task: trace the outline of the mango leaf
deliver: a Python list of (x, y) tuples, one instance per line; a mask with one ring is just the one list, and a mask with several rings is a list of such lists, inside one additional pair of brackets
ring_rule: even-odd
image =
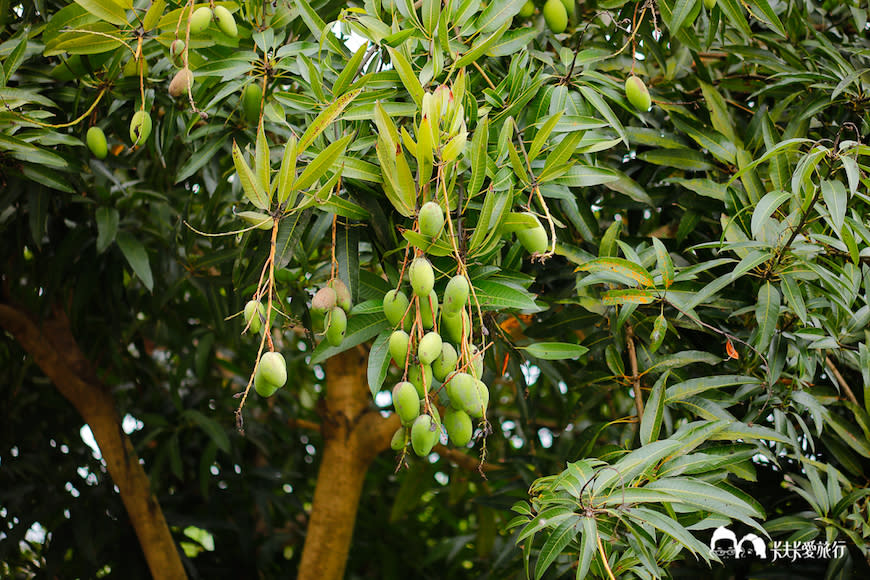
[(690, 379), (673, 385), (666, 390), (665, 403), (670, 403), (678, 400), (682, 400), (705, 391), (730, 386), (748, 384), (761, 384), (760, 380), (754, 377), (739, 375), (719, 375)]
[(117, 243), (127, 261), (146, 288), (151, 292), (153, 288), (153, 279), (149, 256), (143, 244), (128, 232), (121, 232), (117, 234)]
[(781, 299), (779, 291), (770, 281), (766, 281), (764, 285), (759, 288), (757, 305), (755, 311), (755, 316), (758, 323), (759, 332), (756, 344), (761, 348), (766, 350), (776, 329), (779, 313)]
[(558, 342), (537, 342), (527, 346), (518, 348), (527, 352), (537, 358), (545, 360), (556, 360), (575, 359), (585, 354), (589, 349), (581, 345)]
[(102, 253), (115, 239), (117, 233), (119, 220), (119, 213), (115, 208), (101, 207), (96, 210), (96, 219), (98, 230), (98, 236), (96, 246), (98, 253)]
[(657, 237), (653, 237), (652, 240), (656, 251), (657, 267), (662, 276), (663, 283), (665, 288), (669, 288), (673, 282), (675, 277), (674, 264), (663, 242), (660, 241)]
[(127, 25), (126, 10), (132, 8), (132, 2), (124, 2), (113, 0), (73, 0), (80, 6), (93, 15), (107, 22), (117, 25)]
[(644, 286), (652, 286), (654, 283), (652, 276), (641, 266), (621, 258), (611, 257), (600, 257), (578, 267), (577, 270), (593, 273), (602, 272), (612, 272), (629, 279)]
[(664, 407), (664, 399), (665, 386), (669, 373), (665, 372), (656, 382), (646, 402), (643, 415), (641, 419), (639, 433), (641, 445), (647, 445), (658, 439), (663, 419)]
[(346, 135), (337, 141), (329, 145), (312, 160), (290, 188), (293, 190), (303, 190), (307, 188), (320, 178), (323, 174), (330, 170), (335, 170), (334, 165), (337, 158), (344, 152), (353, 135)]
[(757, 203), (752, 215), (751, 226), (751, 232), (753, 237), (757, 239), (759, 233), (772, 214), (792, 195), (788, 192), (782, 191), (773, 191), (768, 193)]
[(297, 145), (299, 154), (304, 153), (309, 145), (331, 124), (337, 119), (348, 105), (361, 93), (362, 89), (357, 89), (347, 92), (335, 100), (314, 119), (300, 138)]
[(389, 46), (387, 48), (394, 68), (397, 72), (401, 81), (408, 93), (419, 107), (422, 103), (424, 90), (419, 80), (414, 72), (411, 64), (402, 52)]
[(203, 431), (204, 431), (220, 450), (229, 453), (230, 449), (230, 441), (225, 431), (218, 422), (195, 409), (187, 409), (182, 412), (181, 417), (184, 420), (190, 420), (195, 423)]
[(253, 205), (258, 208), (264, 210), (269, 210), (269, 201), (265, 191), (260, 185), (251, 168), (247, 163), (241, 150), (235, 141), (233, 141), (232, 155), (235, 166), (244, 194)]
[(833, 180), (823, 180), (821, 183), (821, 191), (823, 199), (830, 215), (834, 230), (838, 234), (842, 231), (845, 218), (848, 200), (848, 195), (845, 187), (841, 181)]
[(656, 301), (659, 297), (653, 291), (641, 289), (618, 289), (616, 290), (608, 290), (602, 296), (602, 303), (607, 306), (630, 304), (650, 304)]
[(453, 254), (453, 249), (447, 242), (440, 238), (432, 239), (412, 230), (406, 230), (402, 232), (403, 236), (410, 244), (426, 253), (435, 256), (447, 256)]
[(539, 580), (557, 557), (558, 557), (577, 534), (577, 527), (581, 520), (581, 516), (575, 516), (564, 519), (555, 529), (548, 533), (547, 539), (540, 552), (535, 568), (535, 580)]
[(532, 294), (492, 280), (474, 281), (475, 294), (483, 310), (496, 310), (507, 308), (529, 311), (536, 311), (540, 310), (536, 304)]
[[(453, 64), (453, 68), (456, 69), (466, 66), (474, 62), (485, 54), (493, 46), (510, 27), (513, 21), (509, 20), (502, 23), (499, 28), (484, 38), (480, 38), (474, 43), (470, 49), (466, 52)], [(518, 0), (508, 0), (512, 2)]]

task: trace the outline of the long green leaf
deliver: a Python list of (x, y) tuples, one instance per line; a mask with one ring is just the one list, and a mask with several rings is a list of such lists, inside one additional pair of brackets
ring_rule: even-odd
[(343, 154), (348, 144), (352, 138), (352, 135), (347, 135), (327, 147), (312, 160), (291, 187), (292, 190), (299, 191), (306, 189), (316, 181), (328, 171), (334, 168), (335, 162), (339, 156)]
[(242, 151), (234, 141), (232, 151), (232, 155), (235, 166), (244, 194), (254, 206), (265, 211), (269, 209), (269, 201), (266, 193), (260, 185), (258, 180), (244, 158)]
[(151, 292), (153, 288), (153, 277), (149, 257), (143, 244), (129, 233), (125, 232), (121, 232), (117, 234), (117, 243), (127, 261), (146, 288)]
[(347, 106), (361, 93), (362, 89), (357, 89), (347, 92), (335, 100), (314, 119), (300, 138), (297, 146), (299, 154), (304, 153), (309, 145), (334, 121), (338, 118)]

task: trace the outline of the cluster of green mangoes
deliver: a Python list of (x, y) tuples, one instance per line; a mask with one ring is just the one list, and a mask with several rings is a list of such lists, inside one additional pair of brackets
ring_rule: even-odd
[[(392, 392), (393, 407), (403, 423), (392, 438), (392, 449), (401, 450), (409, 443), (418, 456), (426, 456), (439, 440), (443, 424), (450, 442), (457, 446), (465, 446), (473, 436), (472, 418), (484, 418), (489, 398), (489, 389), (480, 379), (483, 374), (483, 355), (470, 341), (471, 325), (468, 309), (470, 289), (469, 280), (459, 272), (446, 283), (441, 302), (435, 288), (435, 273), (429, 260), (422, 254), (415, 257), (408, 268), (408, 279), (412, 294), (410, 298), (400, 288), (388, 291), (383, 300), (384, 315), (395, 330), (390, 335), (388, 345), (391, 358), (404, 373), (403, 380), (396, 384)], [(440, 233), (445, 223), (442, 207), (431, 201), (423, 205), (418, 214), (419, 233), (434, 240)], [(441, 402), (448, 408), (442, 421), (437, 406)]]
[[(277, 352), (266, 352), (261, 356), (254, 375), (254, 387), (258, 394), (264, 397), (268, 397), (272, 395), (279, 389), (285, 385), (287, 377), (286, 363), (283, 355)], [(264, 305), (258, 300), (251, 300), (246, 303), (244, 310), (244, 318), (247, 329), (256, 334), (263, 332), (268, 332), (266, 311)]]
[(313, 298), (310, 309), (314, 331), (318, 333), (323, 333), (327, 342), (333, 346), (339, 346), (344, 339), (347, 327), (347, 315), (350, 311), (352, 306), (351, 296), (347, 287), (340, 279), (334, 278), (328, 282), (327, 286), (319, 289)]

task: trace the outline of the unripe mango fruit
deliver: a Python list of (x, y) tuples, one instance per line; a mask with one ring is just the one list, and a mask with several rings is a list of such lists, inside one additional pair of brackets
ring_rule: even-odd
[(438, 315), (439, 306), (437, 293), (433, 290), (428, 297), (419, 299), (420, 314), (422, 327), (426, 330), (429, 330), (433, 328)]
[(434, 286), (434, 272), (428, 259), (424, 257), (418, 257), (414, 259), (409, 268), (409, 277), (411, 286), (413, 291), (416, 296), (424, 298), (428, 297)]
[(129, 59), (125, 64), (123, 70), (123, 77), (139, 77), (140, 63), (142, 68), (142, 75), (146, 77), (149, 69), (147, 62), (144, 58), (144, 56), (140, 56), (139, 60), (134, 57)]
[(406, 430), (404, 427), (400, 427), (393, 435), (391, 439), (391, 447), (394, 451), (398, 451), (404, 448), (406, 441)]
[(395, 330), (390, 336), (388, 342), (388, 348), (393, 360), (399, 368), (404, 368), (410, 343), (410, 336), (404, 330)]
[(324, 314), (336, 307), (337, 303), (337, 294), (334, 289), (327, 287), (323, 287), (316, 293), (312, 300), (311, 310), (319, 313)]
[(414, 363), (409, 366), (407, 374), (408, 381), (414, 385), (418, 393), (418, 396), (422, 399), (431, 388), (433, 383), (433, 373), (431, 365), (422, 365), (422, 369), (420, 363)]
[(528, 252), (533, 254), (546, 252), (548, 245), (548, 239), (546, 231), (536, 216), (527, 211), (526, 214), (534, 218), (536, 225), (530, 228), (522, 229), (516, 232), (518, 240)]
[(656, 319), (653, 326), (653, 329), (650, 336), (650, 344), (649, 348), (650, 352), (656, 352), (661, 345), (666, 335), (668, 327), (668, 322), (664, 315), (660, 314)]
[(442, 340), (440, 335), (435, 332), (428, 332), (420, 341), (418, 347), (418, 357), (419, 361), (426, 365), (432, 364), (441, 353), (442, 347)]
[(444, 425), (446, 429), (448, 437), (453, 444), (458, 447), (463, 447), (470, 441), (473, 433), (473, 427), (471, 419), (469, 415), (463, 411), (454, 409), (449, 409), (444, 417)]
[(105, 159), (108, 153), (107, 141), (104, 132), (98, 126), (91, 126), (86, 133), (86, 142), (89, 149), (94, 156), (99, 159)]
[(566, 30), (568, 22), (568, 14), (564, 5), (560, 0), (547, 0), (543, 8), (543, 13), (545, 21), (552, 32), (558, 34)]
[(268, 397), (274, 394), (280, 387), (266, 380), (261, 372), (256, 372), (254, 379), (254, 387), (259, 396)]
[(204, 6), (195, 10), (191, 16), (189, 22), (191, 34), (199, 34), (205, 31), (210, 24), (213, 16), (209, 7)]
[(532, 0), (528, 0), (521, 8), (518, 14), (521, 18), (528, 18), (533, 15), (535, 10), (535, 6)]
[(347, 317), (344, 310), (338, 306), (329, 311), (325, 324), (325, 336), (328, 343), (333, 346), (339, 346), (343, 340), (347, 329)]
[(336, 278), (328, 281), (328, 287), (332, 288), (336, 293), (337, 301), (337, 305), (343, 309), (346, 313), (350, 311), (352, 307), (351, 295), (347, 287), (342, 280)]
[(129, 131), (131, 140), (134, 146), (145, 143), (150, 135), (152, 128), (152, 121), (149, 113), (143, 110), (138, 110), (132, 117)]
[(479, 396), (474, 377), (467, 373), (463, 372), (459, 372), (452, 375), (446, 385), (446, 389), (452, 408), (459, 410), (465, 410), (470, 407), (472, 408), (480, 406)]
[(444, 381), (447, 377), (456, 367), (458, 360), (458, 355), (454, 347), (450, 343), (442, 342), (441, 352), (432, 364), (433, 376), (440, 381)]
[(470, 348), (471, 360), (470, 371), (472, 375), (476, 378), (480, 378), (483, 373), (483, 355), (476, 346), (472, 345)]
[(444, 225), (445, 219), (444, 214), (440, 206), (436, 203), (431, 201), (424, 204), (419, 211), (418, 218), (420, 233), (426, 237), (433, 238), (437, 236), (441, 231)]
[(277, 352), (266, 352), (261, 357), (257, 372), (258, 374), (262, 374), (262, 379), (271, 384), (281, 387), (286, 383), (287, 375), (286, 363), (282, 354)]
[(471, 329), (469, 316), (465, 310), (461, 310), (459, 314), (451, 316), (445, 311), (442, 312), (440, 329), (442, 333), (447, 339), (456, 344), (460, 344), (462, 341), (463, 328), (466, 336), (470, 334)]
[(404, 293), (399, 290), (390, 290), (385, 295), (383, 301), (383, 310), (386, 317), (391, 326), (395, 328), (402, 320), (404, 315), (405, 321), (403, 325), (404, 330), (410, 330), (412, 317), (410, 313), (405, 317), (409, 304), (409, 299)]
[(225, 6), (215, 6), (214, 11), (214, 16), (221, 31), (227, 36), (235, 38), (238, 34), (238, 29), (232, 13)]
[(179, 39), (176, 39), (171, 43), (170, 48), (170, 58), (176, 66), (180, 66), (183, 61), (183, 55), (186, 47), (185, 42)]
[(456, 275), (448, 281), (447, 285), (444, 292), (444, 301), (443, 308), (444, 312), (450, 315), (458, 314), (461, 309), (463, 309), (468, 299), (470, 289), (467, 279), (461, 275)]
[(631, 75), (626, 79), (625, 86), (625, 93), (628, 100), (634, 107), (640, 111), (645, 112), (649, 110), (651, 105), (651, 98), (647, 88), (643, 81), (635, 75)]
[(563, 5), (570, 20), (574, 16), (575, 12), (575, 0), (561, 0)]
[(420, 410), (420, 399), (414, 386), (409, 382), (404, 381), (399, 383), (393, 388), (392, 395), (393, 406), (403, 425), (407, 425), (411, 423), (418, 417)]
[(244, 316), (247, 327), (254, 333), (259, 333), (263, 328), (266, 317), (265, 308), (261, 302), (254, 300), (249, 300), (244, 309)]
[(241, 96), (241, 106), (244, 118), (249, 124), (257, 124), (260, 116), (261, 104), (263, 94), (261, 86), (259, 82), (254, 81), (245, 86)]
[(473, 402), (470, 406), (466, 406), (464, 409), (471, 417), (478, 418), (483, 416), (488, 406), (489, 396), (489, 390), (485, 383), (479, 379), (475, 379), (475, 385), (477, 392), (477, 400)]
[(193, 74), (189, 68), (186, 67), (179, 70), (175, 75), (170, 83), (168, 91), (171, 97), (176, 98), (187, 94), (188, 88), (192, 86), (193, 80)]
[(435, 422), (430, 415), (420, 415), (414, 422), (411, 431), (411, 441), (414, 452), (421, 457), (428, 455), (439, 439), (439, 431)]

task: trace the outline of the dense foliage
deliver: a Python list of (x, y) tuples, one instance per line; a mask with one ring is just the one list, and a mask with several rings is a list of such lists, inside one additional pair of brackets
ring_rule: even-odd
[[(13, 310), (38, 321), (64, 321), (100, 383), (108, 385), (191, 577), (287, 577), (299, 566), (325, 441), (334, 418), (324, 407), (328, 360), (347, 352), (365, 352), (368, 406), (389, 418), (393, 385), (420, 372), (416, 345), (434, 324), (459, 357), (450, 368), (475, 374), (490, 397), (472, 443), (428, 448), (422, 440), (375, 458), (362, 489), (347, 577), (659, 577), (769, 570), (807, 578), (868, 575), (870, 427), (870, 202), (867, 171), (870, 89), (867, 9), (857, 0), (605, 0), (527, 5), (524, 0), (369, 0), (352, 4), (296, 0), (190, 3), (179, 0), (12, 1), (0, 19), (0, 258), (2, 262), (0, 369), (0, 576), (148, 577), (106, 463), (81, 439), (82, 419), (56, 389), (10, 322)], [(708, 548), (718, 526), (776, 541), (844, 541), (843, 558), (723, 564)], [(407, 444), (417, 415), (475, 414), (437, 377), (426, 379), (399, 443)], [(391, 363), (391, 334), (406, 323), (383, 311), (385, 294), (398, 287), (408, 296), (410, 355)], [(254, 389), (255, 368), (270, 349), (284, 354), (287, 385), (271, 376)], [(321, 309), (311, 298), (341, 280), (353, 303)], [(408, 277), (415, 256), (433, 265), (433, 287)], [(446, 303), (454, 276), (471, 283), (460, 310)], [(438, 204), (445, 222), (417, 216), (426, 201)], [(334, 317), (347, 317), (345, 330), (323, 338)], [(449, 339), (445, 319), (452, 311), (461, 331)], [(250, 299), (264, 303), (263, 316), (243, 311)]]

